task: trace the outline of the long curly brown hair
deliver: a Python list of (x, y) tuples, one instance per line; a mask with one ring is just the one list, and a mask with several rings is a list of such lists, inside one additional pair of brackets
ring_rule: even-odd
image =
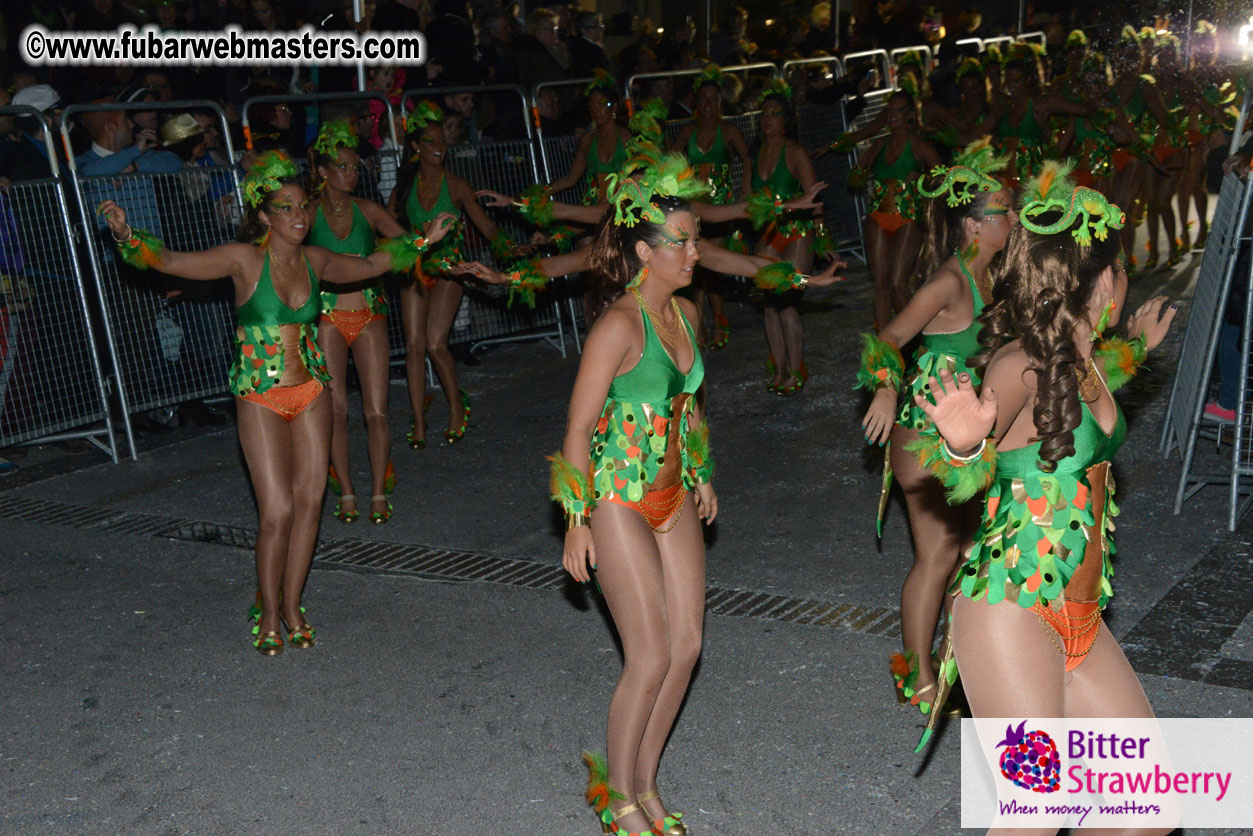
[[(1008, 342), (1018, 339), (1037, 378), (1033, 416), (1038, 435), (1032, 441), (1041, 441), (1040, 458), (1042, 471), (1052, 472), (1059, 460), (1074, 454), (1073, 432), (1083, 419), (1076, 373), (1078, 354), (1073, 337), (1077, 325), (1087, 317), (1087, 309), (1099, 276), (1117, 261), (1121, 245), (1117, 234), (1109, 234), (1104, 241), (1094, 240), (1090, 247), (1081, 246), (1068, 231), (1050, 235), (1037, 234), (1019, 226), (1012, 230), (1007, 244), (997, 300), (981, 314), (980, 342), (986, 350), (971, 362), (977, 367), (985, 367), (995, 352)], [(1036, 222), (1046, 226), (1060, 219), (1057, 213), (1036, 218)]]
[[(662, 238), (663, 225), (642, 220), (632, 226), (620, 225), (613, 222), (614, 215), (611, 208), (606, 213), (595, 233), (588, 260), (588, 269), (591, 275), (592, 317), (598, 317), (614, 301), (625, 293), (628, 284), (643, 266), (635, 249), (635, 243), (642, 241), (654, 248)], [(668, 217), (675, 212), (692, 210), (687, 201), (671, 197), (655, 197), (652, 202)]]

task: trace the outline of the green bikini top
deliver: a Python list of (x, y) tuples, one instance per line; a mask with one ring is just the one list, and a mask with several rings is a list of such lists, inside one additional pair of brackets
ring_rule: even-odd
[(448, 213), (458, 217), (459, 211), (451, 198), (446, 175), (442, 175), (441, 180), (441, 185), (438, 197), (431, 209), (425, 209), (421, 204), (417, 195), (418, 184), (416, 176), (405, 205), (406, 213), (410, 223), (410, 228), (420, 232), (424, 225), (442, 213)]
[(887, 142), (883, 144), (872, 166), (872, 177), (882, 183), (890, 181), (905, 182), (910, 179), (910, 175), (919, 169), (919, 164), (912, 150), (912, 143), (908, 141), (894, 162), (890, 163), (886, 160)]
[(968, 282), (973, 299), (971, 324), (961, 331), (952, 333), (921, 334), (921, 342), (924, 350), (938, 354), (950, 356), (964, 362), (982, 351), (978, 338), (981, 328), (978, 318), (984, 309), (984, 303), (969, 267), (959, 254), (958, 261), (961, 272)]
[[(1125, 439), (1127, 427), (1123, 413), (1115, 400), (1116, 421), (1112, 434), (1106, 435), (1090, 410), (1088, 404), (1081, 399), (1082, 416), (1080, 424), (1073, 432), (1075, 453), (1058, 461), (1054, 475), (1079, 477), (1090, 467), (1104, 461), (1111, 461)], [(1039, 468), (1040, 441), (1017, 449), (997, 452), (997, 464), (995, 476), (997, 481), (1045, 476), (1049, 476)]]
[(598, 146), (598, 136), (593, 135), (587, 158), (587, 171), (591, 176), (596, 177), (601, 174), (619, 174), (627, 162), (626, 149), (620, 135), (617, 136), (612, 156), (608, 162), (601, 162)]
[(373, 228), (354, 201), (352, 212), (352, 226), (347, 236), (341, 238), (335, 234), (324, 215), (322, 204), (317, 208), (309, 240), (310, 244), (323, 247), (339, 254), (366, 256), (373, 252), (375, 245), (375, 236)]
[(762, 179), (759, 175), (759, 164), (756, 159), (753, 163), (751, 177), (752, 190), (757, 191), (768, 186), (775, 195), (787, 200), (802, 193), (800, 181), (791, 174), (787, 167), (785, 157), (787, 148), (786, 143), (780, 151), (779, 157), (774, 168), (766, 179)]
[(628, 371), (614, 378), (609, 389), (607, 401), (636, 404), (649, 404), (660, 414), (668, 415), (671, 402), (674, 397), (682, 393), (694, 394), (703, 382), (704, 368), (692, 328), (684, 314), (680, 314), (693, 349), (693, 362), (687, 374), (680, 371), (658, 338), (645, 311), (640, 308), (644, 332), (644, 349), (638, 362)]
[(687, 144), (687, 157), (690, 164), (694, 167), (698, 167), (703, 164), (711, 164), (715, 166), (729, 165), (731, 161), (730, 154), (724, 141), (720, 121), (716, 127), (716, 136), (713, 144), (708, 151), (701, 150), (697, 141), (697, 130), (694, 126)]
[(301, 254), (307, 269), (310, 288), (309, 294), (298, 308), (291, 308), (279, 298), (274, 288), (270, 273), (270, 251), (267, 247), (259, 280), (252, 294), (237, 310), (239, 326), (268, 326), (292, 324), (310, 324), (314, 322), (320, 310), (319, 282), (308, 260)]
[(1044, 137), (1042, 129), (1035, 117), (1034, 110), (1034, 104), (1033, 100), (1028, 100), (1027, 110), (1017, 125), (1011, 125), (1008, 111), (1002, 116), (997, 130), (999, 138), (1010, 138), (1015, 137), (1024, 142), (1040, 143)]

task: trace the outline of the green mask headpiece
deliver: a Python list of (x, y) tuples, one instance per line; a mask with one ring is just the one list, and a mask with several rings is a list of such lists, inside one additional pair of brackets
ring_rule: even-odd
[(434, 103), (428, 100), (424, 100), (418, 104), (416, 108), (405, 117), (404, 124), (405, 133), (407, 134), (419, 131), (431, 124), (443, 122), (444, 116), (443, 111)]
[(315, 152), (339, 162), (338, 148), (357, 149), (359, 142), (358, 136), (348, 121), (343, 119), (339, 119), (323, 123), (320, 128), (312, 147)]
[(631, 227), (642, 220), (658, 224), (665, 223), (665, 214), (653, 201), (659, 197), (672, 197), (688, 200), (708, 194), (710, 187), (708, 182), (698, 178), (685, 157), (680, 154), (668, 154), (661, 157), (655, 164), (639, 166), (628, 165), (621, 173), (609, 175), (607, 179), (608, 202), (615, 207), (614, 223)]
[[(1123, 228), (1126, 219), (1122, 210), (1108, 201), (1104, 195), (1090, 188), (1075, 186), (1069, 175), (1075, 165), (1048, 160), (1044, 165), (1042, 173), (1027, 184), (1024, 195), (1026, 201), (1020, 213), (1020, 223), (1026, 229), (1039, 234), (1050, 235), (1069, 230), (1080, 246), (1090, 246), (1094, 237), (1098, 240), (1105, 240), (1109, 231)], [(1035, 221), (1036, 217), (1059, 210), (1062, 216), (1052, 224), (1042, 225)]]
[[(919, 178), (918, 184), (919, 192), (926, 197), (935, 198), (945, 194), (947, 206), (954, 207), (970, 203), (978, 193), (994, 192), (1003, 188), (1003, 184), (991, 175), (1006, 168), (1008, 157), (996, 157), (989, 137), (984, 137), (967, 146), (954, 160), (951, 166), (937, 166), (926, 176)], [(934, 189), (927, 188), (923, 182), (928, 178), (943, 178)]]
[(244, 178), (242, 185), (244, 197), (249, 206), (255, 209), (263, 203), (267, 195), (282, 188), (282, 180), (297, 178), (301, 175), (298, 166), (284, 151), (273, 150), (261, 154), (253, 167)]

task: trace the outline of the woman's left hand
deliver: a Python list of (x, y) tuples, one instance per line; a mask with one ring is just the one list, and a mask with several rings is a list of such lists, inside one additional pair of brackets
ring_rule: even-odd
[(705, 521), (706, 525), (712, 524), (717, 515), (718, 509), (717, 496), (711, 483), (697, 483), (694, 489), (698, 516)]
[(471, 275), (489, 284), (506, 284), (509, 280), (505, 274), (490, 268), (480, 262), (463, 262), (455, 266), (453, 272), (462, 275)]
[(427, 239), (428, 243), (433, 244), (438, 242), (446, 236), (457, 219), (456, 216), (450, 213), (445, 212), (440, 214), (426, 224), (423, 231), (423, 236)]
[(818, 194), (827, 188), (828, 184), (824, 181), (820, 181), (815, 183), (798, 197), (784, 202), (783, 206), (786, 211), (793, 211), (807, 209), (822, 208), (822, 202), (816, 199)]
[(1168, 300), (1166, 296), (1158, 296), (1147, 301), (1129, 318), (1128, 331), (1131, 338), (1143, 336), (1148, 350), (1156, 348), (1163, 340), (1178, 310), (1177, 306), (1171, 304), (1163, 313), (1163, 308)]
[(833, 260), (821, 273), (810, 276), (807, 283), (808, 286), (817, 287), (822, 287), (845, 281), (847, 277), (840, 275), (836, 275), (836, 271), (848, 265), (843, 261)]
[(487, 189), (482, 189), (474, 191), (476, 198), (488, 198), (487, 206), (495, 208), (509, 208), (515, 205), (515, 199), (511, 196)]

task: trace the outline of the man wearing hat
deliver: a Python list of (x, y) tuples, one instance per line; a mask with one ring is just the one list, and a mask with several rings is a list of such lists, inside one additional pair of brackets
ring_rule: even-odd
[(13, 95), (12, 105), (31, 107), (40, 112), (41, 119), (28, 115), (18, 116), (17, 125), (21, 135), (18, 142), (10, 144), (5, 148), (5, 156), (1, 173), (13, 180), (26, 180), (47, 177), (51, 174), (45, 131), (54, 136), (53, 148), (57, 150), (58, 162), (64, 163), (60, 143), (55, 141), (55, 112), (61, 103), (61, 96), (48, 84), (36, 84), (25, 87)]
[(86, 112), (79, 118), (93, 140), (91, 148), (76, 158), (76, 165), (82, 175), (87, 176), (124, 173), (133, 171), (150, 172), (170, 172), (179, 170), (183, 164), (176, 155), (157, 148), (158, 142), (154, 132), (142, 129), (136, 137), (125, 112), (119, 110)]

